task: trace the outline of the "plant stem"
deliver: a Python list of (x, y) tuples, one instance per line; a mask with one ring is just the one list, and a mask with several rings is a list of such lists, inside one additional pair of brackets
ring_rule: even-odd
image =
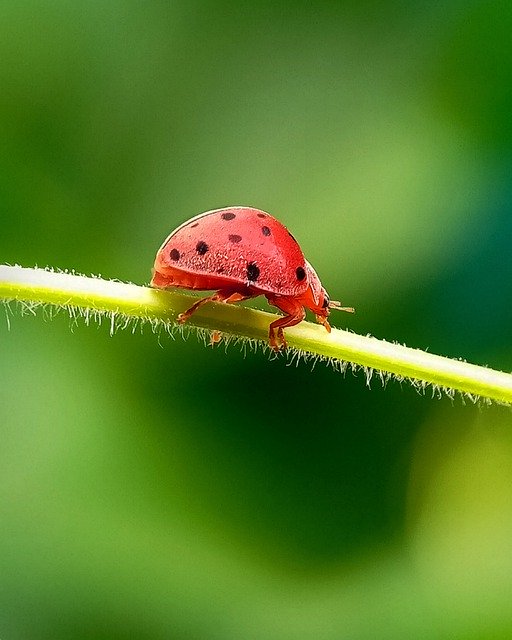
[[(512, 403), (512, 375), (388, 342), (335, 329), (329, 335), (322, 326), (306, 322), (285, 330), (290, 351), (296, 354), (319, 356), (344, 369), (347, 362), (364, 367), (369, 381), (373, 370), (411, 380), (420, 387), (431, 384), (450, 393), (455, 390), (474, 398), (479, 397), (504, 403)], [(112, 327), (125, 326), (130, 319), (141, 320), (170, 329), (174, 325), (177, 315), (191, 305), (191, 296), (177, 291), (165, 291), (93, 277), (13, 266), (0, 266), (0, 299), (5, 302), (18, 301), (30, 307), (48, 304), (71, 309), (86, 317), (109, 316)], [(235, 305), (213, 304), (202, 306), (193, 316), (187, 324), (203, 329), (220, 331), (230, 336), (259, 340), (268, 343), (268, 326), (275, 315)]]

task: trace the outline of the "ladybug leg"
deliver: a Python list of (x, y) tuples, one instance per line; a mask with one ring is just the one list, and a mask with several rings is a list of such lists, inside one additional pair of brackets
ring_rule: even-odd
[(331, 331), (331, 327), (327, 319), (327, 317), (318, 315), (315, 316), (317, 322), (325, 327), (328, 332), (330, 333)]
[(269, 342), (270, 346), (275, 352), (288, 347), (284, 336), (284, 328), (293, 326), (304, 320), (306, 313), (302, 304), (292, 297), (267, 295), (268, 302), (277, 307), (287, 315), (279, 318), (271, 323), (269, 329)]
[(184, 312), (179, 314), (176, 320), (181, 324), (185, 323), (198, 308), (209, 302), (235, 303), (255, 296), (252, 295), (245, 295), (231, 289), (226, 290), (220, 290), (210, 296), (201, 299)]

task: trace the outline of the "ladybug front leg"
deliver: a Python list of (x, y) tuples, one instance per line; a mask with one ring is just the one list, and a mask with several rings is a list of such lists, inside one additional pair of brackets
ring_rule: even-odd
[(284, 336), (284, 328), (293, 326), (304, 320), (306, 314), (303, 305), (293, 297), (281, 296), (267, 295), (268, 302), (277, 307), (287, 315), (281, 317), (271, 323), (269, 329), (269, 342), (270, 346), (275, 352), (288, 347)]
[(227, 290), (220, 290), (210, 296), (201, 299), (184, 312), (179, 314), (176, 320), (181, 324), (185, 323), (198, 308), (209, 302), (235, 303), (255, 296), (252, 295), (246, 295), (228, 288)]

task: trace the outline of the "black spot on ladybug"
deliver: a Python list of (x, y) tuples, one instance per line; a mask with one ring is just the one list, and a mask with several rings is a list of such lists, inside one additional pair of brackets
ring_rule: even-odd
[(263, 218), (267, 217), (266, 214), (260, 213), (258, 213), (257, 216), (261, 218)]
[(296, 268), (296, 276), (299, 281), (303, 281), (306, 276), (305, 270), (300, 266)]
[(256, 263), (252, 262), (250, 262), (247, 266), (247, 279), (252, 282), (254, 282), (258, 279), (260, 274), (260, 270)]
[(225, 220), (231, 220), (235, 218), (237, 216), (233, 213), (229, 212), (224, 212), (226, 213), (222, 213), (221, 217)]
[(191, 223), (190, 228), (194, 228), (198, 226), (199, 224), (200, 223), (196, 222), (192, 224)]
[(262, 229), (261, 229), (264, 236), (269, 236), (271, 233), (271, 231), (269, 227), (267, 226), (263, 226)]
[(207, 252), (209, 248), (207, 244), (203, 241), (199, 241), (196, 245), (196, 250), (199, 255), (203, 255)]
[(175, 248), (171, 250), (169, 254), (170, 258), (174, 261), (176, 261), (180, 259), (180, 252)]
[(240, 235), (232, 234), (231, 233), (228, 237), (229, 241), (233, 243), (237, 243), (241, 242), (242, 238)]

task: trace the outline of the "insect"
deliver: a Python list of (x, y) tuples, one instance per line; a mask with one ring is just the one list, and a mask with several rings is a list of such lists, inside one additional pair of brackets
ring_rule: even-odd
[(178, 322), (185, 323), (197, 309), (207, 302), (234, 303), (264, 294), (270, 304), (281, 310), (285, 315), (271, 322), (269, 329), (269, 344), (276, 352), (287, 347), (283, 329), (300, 323), (305, 317), (307, 308), (315, 314), (316, 320), (331, 332), (328, 317), (331, 309), (354, 312), (353, 308), (341, 306), (339, 302), (330, 300), (315, 271), (305, 258), (297, 242), (285, 226), (268, 213), (254, 208), (237, 206), (208, 211), (185, 222), (170, 234), (157, 252), (150, 286), (158, 288), (175, 287), (194, 290), (217, 290), (212, 295), (200, 299), (187, 310), (178, 316)]

